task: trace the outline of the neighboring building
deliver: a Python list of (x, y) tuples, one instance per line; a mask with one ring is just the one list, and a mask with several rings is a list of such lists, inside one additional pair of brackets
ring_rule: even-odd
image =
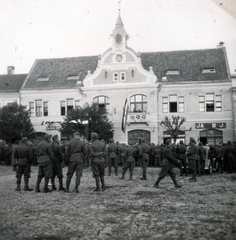
[(216, 144), (234, 140), (236, 128), (235, 117), (235, 83), (234, 79), (232, 92), (232, 81), (229, 75), (229, 71), (225, 49), (222, 45), (214, 49), (162, 52), (137, 53), (126, 44), (129, 38), (119, 14), (114, 30), (111, 35), (111, 47), (100, 56), (81, 57), (54, 59), (46, 59), (36, 60), (20, 92), (21, 96), (21, 104), (29, 106), (31, 114), (31, 119), (36, 132), (33, 138), (40, 138), (44, 133), (59, 134), (58, 129), (64, 117), (70, 109), (93, 103), (97, 103), (99, 107), (104, 107), (108, 110), (110, 119), (114, 125), (114, 140), (121, 142), (137, 142), (139, 137), (145, 138), (148, 142), (161, 143), (169, 136), (167, 130), (160, 126), (160, 122), (166, 117), (176, 116), (185, 117), (187, 121), (182, 125), (180, 138), (188, 142), (190, 136), (209, 144)]
[(236, 75), (232, 75), (231, 77), (232, 81), (232, 108), (233, 124), (233, 138), (236, 143)]
[(0, 107), (10, 104), (14, 102), (20, 103), (20, 90), (27, 76), (27, 74), (14, 74), (14, 68), (13, 66), (9, 66), (7, 69), (8, 74), (6, 75), (0, 75)]

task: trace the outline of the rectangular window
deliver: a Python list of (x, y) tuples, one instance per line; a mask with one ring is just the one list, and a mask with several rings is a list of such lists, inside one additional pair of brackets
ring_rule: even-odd
[(162, 100), (162, 109), (163, 113), (168, 113), (168, 98), (167, 97), (163, 97)]
[(215, 100), (216, 106), (215, 111), (218, 112), (222, 111), (222, 96), (220, 95), (216, 95)]
[(169, 100), (169, 112), (177, 112), (177, 95), (170, 95)]
[(36, 109), (36, 117), (41, 117), (42, 115), (42, 101), (41, 100), (37, 100), (35, 101)]
[(79, 105), (80, 101), (81, 100), (75, 100), (75, 109), (79, 108), (80, 104)]
[(178, 112), (182, 113), (183, 111), (184, 113), (184, 97), (178, 97)]
[(215, 73), (215, 71), (216, 73), (215, 68), (211, 67), (212, 68), (202, 68), (202, 72), (203, 74), (206, 73)]
[(72, 99), (67, 99), (67, 115), (69, 111), (73, 110), (74, 106), (74, 100)]
[(43, 116), (48, 116), (48, 102), (43, 102)]
[(61, 116), (65, 116), (65, 101), (61, 101), (60, 103), (61, 107)]
[(33, 117), (34, 115), (34, 102), (29, 102), (29, 105), (30, 117)]
[(113, 81), (116, 82), (117, 82), (119, 78), (119, 74), (117, 73), (113, 73)]
[(120, 75), (120, 81), (126, 81), (126, 73), (124, 72), (123, 71)]
[(206, 111), (209, 112), (214, 112), (214, 94), (206, 94)]
[(218, 112), (222, 111), (222, 96), (220, 95), (216, 95), (215, 97), (213, 93), (208, 93), (204, 96), (199, 96), (199, 112)]

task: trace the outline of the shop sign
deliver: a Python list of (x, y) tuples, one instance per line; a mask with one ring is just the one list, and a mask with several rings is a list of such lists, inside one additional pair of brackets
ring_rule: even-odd
[(218, 128), (223, 129), (221, 128), (226, 128), (226, 123), (195, 123), (195, 128), (198, 129), (205, 129)]
[(46, 130), (57, 130), (61, 128), (61, 126), (46, 126)]

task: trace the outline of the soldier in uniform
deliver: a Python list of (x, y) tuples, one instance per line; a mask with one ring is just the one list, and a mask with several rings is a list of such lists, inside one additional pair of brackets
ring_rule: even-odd
[(138, 154), (140, 162), (140, 165), (143, 171), (143, 177), (139, 179), (143, 180), (146, 180), (146, 176), (147, 168), (149, 164), (149, 157), (150, 149), (149, 145), (145, 143), (145, 139), (142, 138), (141, 141), (141, 143), (138, 148)]
[(196, 142), (194, 138), (190, 137), (189, 149), (188, 147), (186, 154), (188, 161), (189, 165), (189, 169), (192, 174), (193, 174), (192, 178), (188, 179), (191, 181), (197, 182), (196, 181), (196, 161), (198, 161), (198, 157), (200, 160), (199, 154), (199, 150), (196, 145)]
[[(184, 145), (182, 140), (180, 140), (180, 144), (179, 145), (178, 144), (176, 148), (177, 160), (178, 158), (181, 162), (181, 164), (184, 168), (185, 175), (188, 176), (187, 162), (186, 159), (186, 149), (187, 149), (185, 145)], [(181, 166), (180, 171), (180, 175), (183, 176), (183, 170)]]
[(17, 166), (16, 170), (17, 186), (16, 191), (20, 191), (20, 187), (22, 175), (24, 175), (24, 183), (25, 185), (24, 190), (27, 191), (31, 191), (34, 189), (29, 188), (29, 184), (28, 186), (31, 171), (31, 167), (32, 155), (30, 149), (27, 145), (27, 138), (25, 137), (23, 138), (22, 138), (19, 146), (15, 149), (14, 153), (14, 157), (16, 160), (16, 166)]
[(69, 161), (67, 176), (65, 192), (69, 192), (69, 188), (74, 172), (76, 172), (75, 188), (71, 191), (74, 192), (79, 193), (78, 186), (79, 188), (80, 182), (80, 178), (81, 180), (84, 164), (84, 163), (87, 157), (87, 147), (85, 142), (81, 141), (80, 137), (81, 137), (80, 133), (79, 132), (75, 132), (74, 134), (74, 138), (69, 142), (67, 150), (67, 158)]
[(224, 153), (228, 168), (228, 173), (234, 173), (236, 169), (236, 161), (235, 156), (236, 158), (235, 154), (236, 155), (235, 151), (236, 151), (234, 147), (231, 143), (231, 141), (228, 141), (226, 147), (225, 146), (225, 151)]
[(118, 161), (119, 149), (117, 144), (115, 144), (113, 139), (110, 139), (110, 145), (108, 147), (108, 158), (109, 168), (109, 172), (108, 176), (112, 175), (111, 174), (111, 169), (113, 165), (115, 169), (115, 175), (118, 176)]
[(126, 147), (125, 155), (125, 159), (123, 167), (122, 176), (120, 179), (124, 179), (125, 174), (127, 170), (128, 168), (130, 172), (130, 176), (129, 180), (132, 180), (133, 172), (135, 165), (135, 157), (134, 159), (136, 149), (130, 144), (129, 143)]
[(203, 143), (201, 141), (199, 144), (199, 151), (200, 161), (201, 171), (201, 175), (204, 175), (205, 173), (205, 165), (207, 150), (203, 147)]
[(44, 193), (51, 192), (52, 190), (48, 188), (49, 179), (52, 177), (53, 168), (53, 164), (54, 156), (51, 144), (51, 135), (47, 134), (45, 134), (43, 139), (42, 140), (37, 146), (37, 150), (36, 150), (38, 158), (37, 160), (38, 162), (38, 175), (36, 185), (36, 192), (40, 192), (40, 184), (42, 179), (45, 178), (44, 190), (43, 191)]
[(166, 145), (163, 150), (162, 152), (162, 156), (161, 171), (157, 180), (154, 185), (154, 187), (159, 188), (159, 184), (162, 179), (168, 174), (171, 178), (174, 183), (176, 188), (180, 188), (183, 186), (178, 184), (176, 179), (176, 175), (174, 171), (174, 167), (177, 165), (179, 167), (181, 167), (181, 165), (178, 159), (174, 158), (171, 151), (171, 145), (170, 147), (171, 140), (169, 139), (166, 140)]
[(55, 185), (55, 177), (57, 176), (59, 180), (59, 191), (61, 190), (65, 190), (63, 186), (63, 173), (62, 169), (63, 155), (61, 147), (59, 144), (59, 142), (58, 135), (54, 135), (52, 138), (53, 141), (51, 145), (52, 145), (52, 149), (54, 154), (53, 165), (53, 172), (51, 180), (52, 186), (52, 190), (57, 190), (56, 186)]
[(93, 176), (95, 179), (96, 185), (96, 189), (95, 187), (94, 191), (100, 191), (99, 178), (100, 176), (100, 180), (102, 185), (102, 191), (106, 190), (105, 185), (104, 174), (105, 176), (105, 157), (107, 153), (106, 152), (106, 145), (105, 143), (98, 140), (98, 134), (96, 133), (92, 133), (91, 137), (92, 141), (92, 143), (90, 147), (91, 160), (91, 164), (92, 168)]

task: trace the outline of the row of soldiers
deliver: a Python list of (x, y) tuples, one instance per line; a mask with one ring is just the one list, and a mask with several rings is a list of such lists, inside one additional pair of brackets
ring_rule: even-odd
[[(83, 141), (79, 133), (75, 131), (74, 137), (69, 143), (67, 147), (63, 149), (59, 144), (58, 135), (53, 136), (51, 141), (51, 135), (46, 134), (41, 142), (35, 147), (34, 155), (37, 159), (38, 169), (38, 174), (35, 192), (39, 192), (41, 180), (45, 178), (44, 192), (49, 192), (56, 189), (55, 182), (56, 175), (59, 180), (59, 189), (69, 193), (69, 187), (74, 173), (76, 172), (76, 179), (74, 192), (79, 192), (80, 179), (84, 168), (84, 163), (89, 162), (92, 168), (93, 176), (95, 178), (96, 186), (95, 191), (99, 191), (100, 187), (99, 182), (101, 182), (102, 190), (105, 190), (105, 184), (104, 179), (106, 164), (108, 161), (108, 176), (110, 176), (112, 166), (114, 166), (116, 175), (118, 175), (118, 160), (120, 156), (123, 160), (122, 171), (122, 175), (121, 179), (124, 179), (126, 171), (129, 169), (130, 173), (130, 180), (132, 180), (133, 172), (135, 166), (138, 158), (139, 165), (142, 169), (143, 173), (141, 180), (147, 180), (147, 169), (150, 160), (151, 146), (146, 143), (144, 139), (140, 139), (139, 144), (132, 145), (128, 143), (123, 149), (111, 139), (109, 144), (98, 140), (98, 135), (94, 132), (91, 137), (92, 139), (91, 145)], [(192, 137), (188, 147), (181, 142), (176, 146), (172, 144), (169, 138), (164, 145), (154, 147), (154, 159), (161, 168), (158, 180), (153, 186), (158, 187), (159, 181), (168, 174), (172, 179), (176, 187), (181, 187), (176, 181), (176, 176), (173, 170), (174, 167), (179, 166), (181, 175), (183, 175), (183, 167), (187, 176), (189, 171), (194, 175), (189, 181), (196, 181), (197, 169), (199, 174), (204, 174), (205, 170), (206, 149), (200, 144), (196, 147), (196, 141)], [(33, 190), (28, 185), (30, 174), (30, 163), (33, 158), (33, 152), (31, 147), (27, 146), (27, 138), (23, 138), (20, 144), (14, 152), (14, 157), (17, 161), (17, 172), (16, 176), (17, 180), (17, 186), (16, 190), (19, 191), (22, 177), (24, 174), (25, 186), (24, 190), (29, 191)], [(68, 168), (66, 183), (66, 188), (63, 187), (63, 182), (62, 165), (63, 159)], [(227, 158), (232, 160), (230, 166), (235, 162), (235, 152), (232, 150), (233, 157), (231, 159), (230, 147), (226, 147), (226, 153)], [(47, 188), (50, 178), (52, 185), (52, 189)], [(214, 148), (215, 154), (218, 148)], [(209, 152), (213, 153), (213, 149)]]

